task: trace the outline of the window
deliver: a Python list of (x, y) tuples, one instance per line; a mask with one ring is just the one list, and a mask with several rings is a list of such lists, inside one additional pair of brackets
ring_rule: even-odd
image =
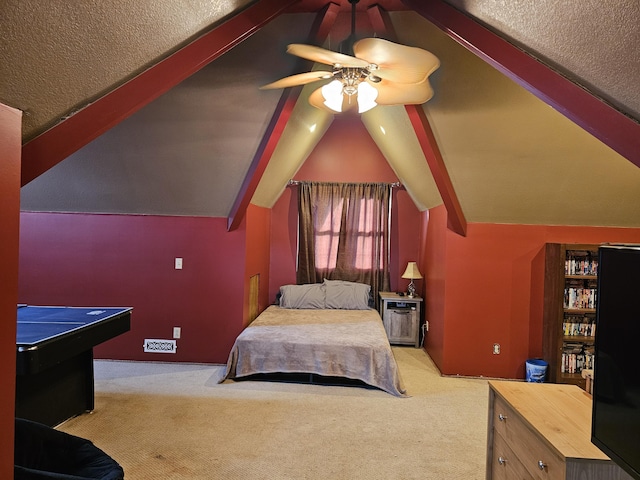
[(324, 278), (354, 281), (371, 284), (376, 300), (378, 290), (389, 290), (389, 237), (391, 184), (372, 183), (364, 184), (344, 184), (313, 182), (301, 182), (299, 194), (299, 213), (300, 225), (298, 265), (298, 283), (313, 283), (322, 282)]

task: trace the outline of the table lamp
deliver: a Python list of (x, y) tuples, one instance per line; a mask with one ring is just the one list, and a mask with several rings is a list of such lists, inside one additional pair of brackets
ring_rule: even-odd
[(401, 278), (410, 279), (410, 282), (407, 288), (407, 297), (414, 297), (415, 293), (415, 287), (413, 281), (415, 279), (419, 279), (423, 278), (417, 266), (416, 262), (408, 262), (406, 269)]

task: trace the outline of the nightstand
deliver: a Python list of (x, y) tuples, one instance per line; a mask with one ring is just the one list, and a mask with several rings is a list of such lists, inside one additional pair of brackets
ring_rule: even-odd
[(423, 299), (417, 296), (411, 297), (406, 296), (401, 296), (394, 292), (379, 292), (380, 302), (379, 308), (383, 323), (386, 332), (390, 343), (395, 344), (413, 345), (420, 348), (420, 337), (419, 333), (420, 325), (420, 312)]

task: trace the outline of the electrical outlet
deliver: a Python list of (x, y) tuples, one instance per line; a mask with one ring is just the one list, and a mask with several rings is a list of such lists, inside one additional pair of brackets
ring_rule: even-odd
[(175, 259), (175, 269), (182, 269), (183, 267), (183, 258), (177, 257)]
[(493, 354), (498, 355), (496, 354), (500, 354), (500, 344), (498, 343), (494, 343), (493, 346)]
[(180, 339), (181, 335), (181, 327), (173, 327), (173, 338), (176, 339)]
[(429, 320), (425, 321), (425, 330), (428, 331), (429, 331), (429, 321), (427, 321)]

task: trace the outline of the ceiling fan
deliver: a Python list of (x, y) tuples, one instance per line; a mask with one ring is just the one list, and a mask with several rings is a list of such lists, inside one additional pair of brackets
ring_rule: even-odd
[(355, 41), (355, 5), (360, 0), (348, 0), (352, 5), (352, 34), (344, 43), (352, 46), (352, 55), (332, 51), (320, 47), (302, 44), (290, 44), (287, 49), (288, 53), (319, 63), (332, 66), (332, 70), (315, 70), (290, 76), (260, 87), (263, 89), (276, 89), (308, 84), (316, 81), (334, 79), (312, 92), (308, 101), (314, 107), (338, 113), (357, 107), (360, 114), (378, 105), (396, 105), (421, 104), (429, 100), (434, 94), (428, 78), (440, 65), (439, 59), (428, 51), (415, 47), (410, 47), (379, 38), (367, 38)]

